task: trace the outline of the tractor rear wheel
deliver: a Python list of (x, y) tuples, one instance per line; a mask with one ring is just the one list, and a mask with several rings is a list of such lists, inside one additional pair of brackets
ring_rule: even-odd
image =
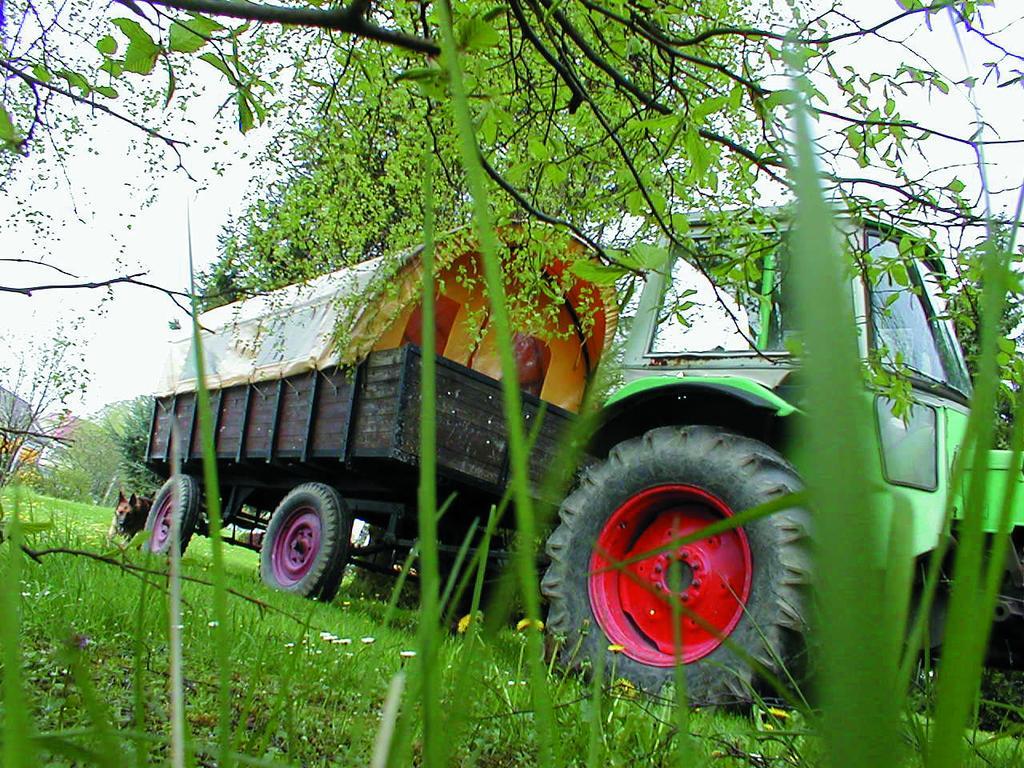
[(346, 503), (335, 489), (323, 483), (307, 483), (298, 486), (288, 493), (275, 510), (269, 522), (260, 551), (261, 577), (269, 586), (327, 602), (335, 595), (350, 554), (353, 517)]
[(546, 543), (550, 564), (541, 586), (549, 602), (548, 631), (561, 638), (561, 662), (569, 668), (593, 665), (599, 654), (605, 655), (604, 668), (652, 692), (673, 681), (675, 664), (684, 664), (687, 696), (692, 704), (749, 703), (760, 686), (760, 669), (784, 680), (801, 680), (810, 566), (807, 512), (791, 507), (704, 538), (690, 539), (703, 528), (803, 487), (793, 467), (773, 449), (759, 441), (709, 426), (662, 427), (613, 447), (605, 461), (587, 472), (559, 510), (560, 523)]

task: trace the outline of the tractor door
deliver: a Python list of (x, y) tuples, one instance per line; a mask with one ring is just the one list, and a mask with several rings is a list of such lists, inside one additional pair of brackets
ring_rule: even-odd
[(868, 229), (863, 243), (868, 256), (865, 278), (867, 315), (868, 353), (882, 369), (901, 374), (893, 381), (909, 383), (909, 393), (897, 387), (896, 392), (887, 392), (880, 385), (873, 395), (881, 475), (889, 493), (903, 501), (892, 508), (911, 510), (914, 553), (923, 553), (933, 548), (942, 532), (954, 445), (960, 444), (966, 419), (970, 383), (963, 358), (936, 290), (936, 277), (918, 262), (904, 259), (896, 242)]

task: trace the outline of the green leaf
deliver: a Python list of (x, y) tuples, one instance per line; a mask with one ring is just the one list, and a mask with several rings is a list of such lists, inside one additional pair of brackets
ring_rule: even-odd
[(542, 174), (545, 179), (552, 184), (559, 185), (565, 182), (568, 177), (568, 172), (556, 163), (545, 163)]
[(117, 42), (111, 35), (106, 35), (96, 42), (96, 49), (101, 53), (105, 55), (111, 55), (116, 53), (118, 46)]
[(799, 100), (800, 96), (798, 91), (790, 89), (782, 89), (773, 92), (764, 100), (767, 107), (773, 107), (783, 105), (787, 105), (795, 103)]
[(136, 21), (125, 18), (117, 18), (112, 21), (129, 40), (129, 46), (125, 53), (124, 68), (127, 71), (145, 75), (150, 73), (155, 65), (156, 59), (160, 52), (160, 47), (144, 29)]
[(727, 96), (718, 96), (701, 101), (696, 108), (692, 110), (691, 114), (693, 122), (703, 122), (708, 116), (721, 110), (728, 104), (729, 100)]
[(570, 270), (578, 277), (596, 285), (613, 285), (617, 280), (630, 274), (630, 270), (621, 266), (600, 264), (590, 261), (584, 261), (580, 260), (573, 263)]
[(79, 73), (67, 69), (56, 72), (56, 75), (66, 80), (70, 87), (79, 89), (83, 96), (89, 94), (92, 89), (87, 79)]
[(42, 83), (48, 83), (52, 79), (52, 75), (46, 67), (38, 63), (32, 67), (32, 75)]
[(176, 90), (176, 78), (172, 67), (168, 64), (167, 68), (168, 76), (168, 82), (165, 97), (165, 108), (168, 106)]
[(3, 143), (3, 147), (8, 150), (16, 150), (22, 140), (16, 129), (10, 116), (6, 109), (0, 105), (0, 139)]
[(96, 92), (108, 98), (115, 99), (118, 97), (118, 93), (116, 89), (110, 86), (96, 86), (94, 89)]
[(195, 15), (183, 22), (176, 21), (171, 25), (169, 35), (169, 47), (173, 52), (192, 53), (203, 47), (215, 32), (225, 29), (225, 27), (215, 20), (201, 16)]
[(548, 159), (549, 155), (547, 147), (542, 138), (535, 136), (530, 136), (528, 140), (528, 151), (530, 155), (534, 160), (541, 161)]
[(462, 27), (460, 35), (460, 49), (467, 51), (476, 51), (489, 49), (497, 45), (500, 41), (497, 31), (485, 20), (475, 17), (468, 20)]
[(196, 33), (191, 29), (180, 22), (174, 21), (171, 26), (169, 33), (169, 50), (181, 53), (192, 53), (202, 48), (209, 41), (204, 37)]
[(116, 59), (106, 59), (100, 67), (100, 70), (107, 73), (116, 78), (121, 76), (124, 70), (124, 63)]
[(847, 138), (848, 143), (851, 148), (855, 150), (859, 149), (863, 143), (864, 139), (862, 132), (858, 126), (850, 125), (844, 132)]
[(225, 75), (228, 80), (232, 83), (236, 82), (236, 78), (226, 63), (217, 55), (213, 53), (207, 53), (200, 56), (199, 59), (209, 64)]
[(667, 248), (644, 243), (635, 244), (629, 251), (620, 252), (618, 260), (624, 265), (637, 270), (648, 271), (656, 271), (662, 269), (668, 261), (669, 253)]
[(963, 192), (965, 188), (965, 184), (959, 178), (954, 178), (946, 187), (955, 194), (959, 194)]
[(237, 99), (239, 118), (239, 127), (242, 133), (244, 133), (251, 129), (254, 125), (253, 113), (247, 97), (245, 93), (239, 92), (237, 95)]

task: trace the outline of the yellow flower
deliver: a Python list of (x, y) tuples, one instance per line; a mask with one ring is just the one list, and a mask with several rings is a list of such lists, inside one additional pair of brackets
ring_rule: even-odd
[(777, 718), (782, 719), (789, 719), (790, 714), (784, 710), (778, 708), (772, 707), (767, 708), (767, 713)]
[(539, 631), (543, 631), (544, 625), (541, 620), (533, 620), (528, 618), (524, 618), (517, 623), (516, 631), (522, 631), (532, 626)]
[(625, 646), (620, 644), (613, 644), (608, 645), (608, 651), (615, 653), (619, 653), (625, 650)]
[(619, 697), (625, 699), (635, 699), (638, 695), (638, 689), (630, 680), (623, 678), (618, 678), (612, 686), (612, 692)]
[[(474, 615), (468, 614), (459, 619), (457, 626), (457, 630), (458, 634), (465, 634), (468, 629), (474, 620)], [(482, 621), (483, 617), (483, 612), (478, 611), (475, 618), (478, 621)]]

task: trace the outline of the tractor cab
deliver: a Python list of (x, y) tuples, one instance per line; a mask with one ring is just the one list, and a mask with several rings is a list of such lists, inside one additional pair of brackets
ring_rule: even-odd
[[(673, 251), (664, 269), (649, 273), (632, 321), (624, 358), (627, 381), (656, 373), (706, 377), (743, 376), (774, 390), (791, 379), (801, 347), (793, 307), (786, 231), (779, 229), (751, 234), (741, 242), (720, 238), (708, 229), (696, 235), (690, 248)], [(879, 227), (847, 225), (843, 233), (856, 259), (849, 290), (857, 316), (862, 357), (905, 373), (918, 388), (941, 392), (964, 404), (970, 391), (970, 380), (939, 290), (942, 260), (913, 261), (900, 254), (899, 232), (886, 236)]]

